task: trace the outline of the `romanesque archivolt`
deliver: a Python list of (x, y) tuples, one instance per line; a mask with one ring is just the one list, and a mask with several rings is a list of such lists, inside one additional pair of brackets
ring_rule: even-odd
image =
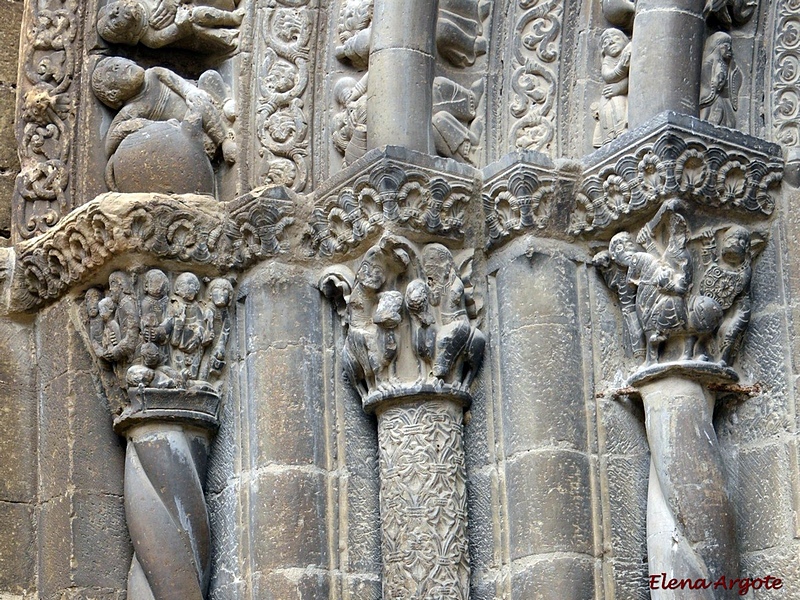
[[(95, 96), (114, 116), (104, 138), (108, 157), (105, 178), (109, 190), (122, 192), (187, 193), (215, 194), (216, 172), (221, 164), (235, 162), (237, 153), (234, 130), (237, 109), (230, 90), (217, 70), (207, 70), (196, 81), (177, 74), (176, 67), (145, 66), (131, 59), (118, 56), (108, 56), (97, 61), (91, 74), (91, 87)], [(110, 45), (109, 53), (115, 53), (120, 46), (145, 46), (155, 49), (176, 47), (190, 51), (198, 55), (224, 56), (238, 49), (238, 29), (244, 13), (234, 0), (215, 0), (188, 2), (169, 0), (110, 0), (99, 7), (96, 23), (97, 34)]]
[[(435, 150), (439, 155), (470, 163), (475, 162), (483, 136), (484, 121), (479, 112), (485, 86), (482, 72), (476, 72), (476, 61), (487, 53), (488, 40), (484, 35), (484, 22), (488, 19), (491, 3), (484, 0), (443, 0), (439, 3), (436, 33), (436, 46), (440, 59), (433, 85), (433, 103), (432, 120)], [(358, 71), (340, 78), (333, 87), (333, 94), (339, 110), (333, 117), (332, 142), (337, 151), (342, 154), (344, 167), (360, 157), (367, 151), (367, 127), (366, 100), (373, 5), (372, 0), (348, 0), (342, 4), (337, 32), (338, 42), (334, 52), (337, 59)]]
[(228, 343), (231, 332), (234, 289), (230, 279), (218, 278), (203, 281), (192, 272), (169, 274), (155, 267), (138, 274), (118, 270), (109, 275), (107, 287), (91, 287), (84, 295), (86, 334), (104, 377), (112, 406), (114, 381), (119, 387), (125, 402), (116, 409), (114, 429), (128, 438), (125, 471), (125, 505), (128, 527), (135, 550), (128, 576), (128, 592), (131, 596), (204, 598), (209, 584), (211, 556), (210, 529), (203, 487), (211, 439), (217, 427), (222, 378), (228, 359)]
[(238, 35), (244, 9), (237, 9), (235, 0), (212, 0), (189, 2), (170, 0), (110, 0), (99, 10), (97, 25), (98, 34), (109, 43), (131, 45), (141, 44), (154, 49), (171, 46), (202, 52), (231, 52), (237, 48)]

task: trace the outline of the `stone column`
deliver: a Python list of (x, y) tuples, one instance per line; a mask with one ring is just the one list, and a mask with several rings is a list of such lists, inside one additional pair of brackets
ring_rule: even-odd
[(204, 286), (196, 275), (187, 271), (172, 277), (159, 269), (150, 269), (142, 275), (117, 270), (109, 275), (108, 288), (89, 288), (84, 299), (87, 338), (98, 363), (101, 380), (115, 416), (113, 430), (127, 439), (124, 480), (124, 503), (128, 530), (135, 550), (128, 575), (127, 592), (129, 599), (154, 600), (204, 600), (208, 590), (211, 562), (211, 532), (204, 490), (207, 466), (212, 438), (217, 429), (222, 374), (225, 368), (227, 344), (232, 324), (230, 308), (233, 301), (233, 286), (229, 280), (218, 277)]
[[(726, 490), (724, 467), (712, 420), (716, 395), (707, 388), (709, 383), (729, 383), (735, 378), (723, 369), (709, 365), (690, 369), (674, 366), (660, 373), (631, 381), (641, 393), (645, 411), (647, 434), (651, 452), (647, 521), (649, 571), (652, 577), (664, 573), (666, 579), (704, 579), (715, 583), (722, 575), (730, 580), (738, 574), (739, 558), (735, 536), (736, 526), (733, 506)], [(660, 578), (651, 593), (653, 600), (669, 598), (735, 598), (736, 590), (709, 589), (703, 590), (664, 590)]]
[(211, 559), (211, 546), (209, 518), (204, 493), (205, 474), (211, 441), (218, 424), (216, 417), (219, 400), (217, 393), (150, 389), (130, 389), (130, 407), (115, 422), (115, 430), (127, 437), (124, 485), (125, 512), (134, 552), (128, 579), (128, 598), (136, 598), (203, 600), (208, 589)]
[(704, 0), (637, 0), (630, 68), (628, 118), (630, 129), (635, 128), (661, 112), (670, 111), (699, 116), (700, 81), (705, 35)]
[(481, 364), (485, 339), (472, 323), (475, 315), (471, 294), (458, 274), (452, 252), (437, 242), (420, 247), (403, 238), (387, 234), (363, 256), (354, 277), (344, 266), (330, 270), (320, 281), (322, 291), (335, 300), (338, 294), (347, 329), (342, 358), (346, 379), (359, 392), (365, 410), (377, 414), (381, 485), (380, 494), (384, 598), (467, 599), (469, 595), (469, 573), (465, 468), (463, 444), (463, 410), (472, 400), (468, 390)]
[(392, 144), (430, 154), (434, 153), (431, 121), (432, 113), (432, 88), (434, 76), (434, 50), (438, 0), (375, 0), (370, 51), (367, 109), (367, 149)]

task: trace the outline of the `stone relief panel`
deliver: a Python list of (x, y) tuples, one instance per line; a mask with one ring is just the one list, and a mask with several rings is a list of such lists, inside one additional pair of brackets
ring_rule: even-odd
[[(485, 0), (443, 0), (439, 4), (436, 37), (438, 57), (436, 69), (437, 75), (433, 82), (433, 109), (432, 120), (435, 150), (439, 155), (474, 164), (483, 150), (484, 106), (482, 102), (485, 83), (485, 61), (479, 60), (487, 53), (488, 39), (484, 35), (484, 25), (490, 15), (491, 3)], [(338, 109), (332, 118), (332, 144), (342, 157), (342, 167), (351, 164), (367, 152), (366, 97), (368, 79), (369, 54), (373, 0), (349, 0), (342, 3), (336, 30), (334, 55), (350, 72), (339, 78), (333, 86), (332, 93)]]
[(130, 59), (119, 57), (106, 57), (97, 62), (91, 78), (91, 85), (95, 96), (105, 105), (116, 112), (105, 137), (105, 148), (109, 157), (105, 173), (106, 183), (110, 190), (128, 193), (144, 192), (181, 194), (192, 193), (214, 195), (215, 179), (212, 162), (219, 153), (228, 164), (235, 162), (237, 149), (232, 125), (236, 115), (235, 103), (219, 72), (206, 70), (195, 84), (163, 67), (143, 68)]
[(800, 18), (798, 14), (800, 3), (796, 0), (783, 0), (775, 4), (773, 25), (774, 49), (771, 74), (770, 113), (772, 128), (772, 138), (788, 149), (788, 159), (794, 164), (792, 178), (796, 185), (798, 180), (797, 165), (800, 160)]
[(16, 131), (21, 165), (21, 172), (16, 183), (13, 233), (21, 239), (28, 239), (46, 231), (73, 207), (71, 175), (74, 152), (74, 131), (79, 96), (73, 86), (78, 66), (77, 43), (80, 33), (82, 13), (79, 2), (55, 0), (30, 4), (24, 22), (24, 39), (20, 68), (20, 88), (18, 92), (18, 115)]
[(513, 98), (510, 108), (510, 133), (509, 146), (524, 150), (537, 150), (549, 155), (555, 154), (557, 142), (556, 136), (558, 112), (556, 103), (558, 86), (560, 45), (564, 12), (564, 0), (519, 0), (515, 4), (515, 22), (511, 44), (512, 51), (510, 82)]
[(238, 48), (238, 29), (244, 14), (237, 0), (200, 0), (196, 1), (156, 0), (110, 0), (98, 10), (97, 31), (101, 38), (110, 43), (135, 46), (139, 44), (156, 49), (167, 47), (181, 48), (203, 53), (229, 53)]
[(269, 184), (283, 185), (295, 191), (303, 191), (309, 182), (310, 172), (309, 144), (310, 120), (308, 110), (310, 110), (309, 62), (314, 53), (314, 39), (311, 35), (316, 31), (317, 11), (317, 0), (281, 0), (271, 4), (258, 4), (256, 23), (255, 90), (254, 116), (256, 152), (255, 159), (256, 166), (254, 186)]

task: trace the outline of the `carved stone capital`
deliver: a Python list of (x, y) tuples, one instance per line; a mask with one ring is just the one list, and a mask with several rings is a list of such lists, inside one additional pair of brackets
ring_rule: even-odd
[(120, 256), (140, 255), (146, 260), (168, 260), (206, 266), (218, 273), (244, 268), (259, 259), (283, 252), (280, 240), (285, 227), (292, 223), (293, 202), (284, 188), (259, 189), (230, 203), (220, 203), (209, 196), (148, 194), (104, 194), (75, 210), (45, 234), (18, 246), (18, 263), (13, 302), (15, 310), (27, 310), (62, 296), (73, 286), (83, 283)]
[(96, 361), (114, 418), (114, 430), (127, 438), (125, 477), (125, 512), (135, 551), (128, 577), (129, 597), (177, 597), (203, 600), (208, 587), (211, 561), (210, 528), (203, 487), (212, 438), (218, 426), (218, 413), (233, 315), (234, 289), (230, 279), (217, 278), (204, 283), (190, 271), (171, 275), (155, 268), (139, 273), (116, 271), (109, 275), (107, 286), (89, 288), (84, 297), (86, 339)]
[(376, 237), (381, 231), (390, 230), (407, 235), (419, 233), (455, 240), (463, 238), (465, 231), (465, 213), (467, 206), (478, 194), (477, 171), (451, 160), (436, 158), (398, 147), (389, 146), (373, 150), (320, 186), (313, 196), (313, 209), (306, 238), (311, 254), (327, 256), (350, 252), (370, 237)]

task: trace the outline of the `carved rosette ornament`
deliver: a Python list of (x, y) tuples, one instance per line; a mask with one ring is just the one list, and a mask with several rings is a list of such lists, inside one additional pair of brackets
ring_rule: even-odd
[[(686, 123), (666, 125), (667, 131), (633, 131), (610, 145), (617, 153), (598, 153), (584, 190), (597, 190), (592, 206), (600, 233), (612, 234), (608, 247), (595, 255), (593, 262), (616, 297), (622, 313), (623, 339), (627, 353), (641, 364), (628, 378), (626, 393), (633, 387), (643, 400), (651, 461), (648, 498), (647, 535), (650, 573), (716, 581), (721, 576), (734, 577), (739, 568), (733, 505), (727, 493), (724, 466), (712, 420), (717, 390), (734, 390), (739, 377), (733, 366), (750, 322), (753, 263), (766, 242), (767, 223), (763, 222), (772, 212), (771, 186), (779, 184), (782, 171), (779, 147), (685, 117)], [(671, 590), (652, 590), (652, 598), (676, 598)], [(729, 597), (709, 592), (708, 598)]]
[(212, 439), (218, 426), (221, 381), (231, 329), (233, 290), (231, 281), (222, 277), (203, 283), (190, 271), (171, 276), (156, 268), (138, 275), (116, 270), (109, 276), (107, 288), (91, 287), (86, 293), (84, 302), (88, 341), (101, 368), (101, 374), (112, 409), (116, 404), (114, 430), (127, 438), (124, 484), (125, 515), (135, 551), (128, 576), (128, 597), (160, 600), (169, 598), (204, 599), (209, 584), (211, 555), (209, 518), (204, 493), (205, 471)]
[(385, 234), (359, 261), (355, 275), (345, 266), (330, 268), (320, 280), (320, 289), (337, 305), (346, 330), (342, 358), (345, 378), (358, 393), (366, 410), (376, 414), (378, 422), (383, 569), (383, 598), (468, 599), (469, 583), (465, 462), (463, 446), (463, 411), (471, 402), (469, 389), (482, 363), (485, 337), (476, 326), (478, 312), (467, 273), (471, 267), (471, 256), (458, 263), (449, 249), (440, 243), (417, 244), (394, 234)]

